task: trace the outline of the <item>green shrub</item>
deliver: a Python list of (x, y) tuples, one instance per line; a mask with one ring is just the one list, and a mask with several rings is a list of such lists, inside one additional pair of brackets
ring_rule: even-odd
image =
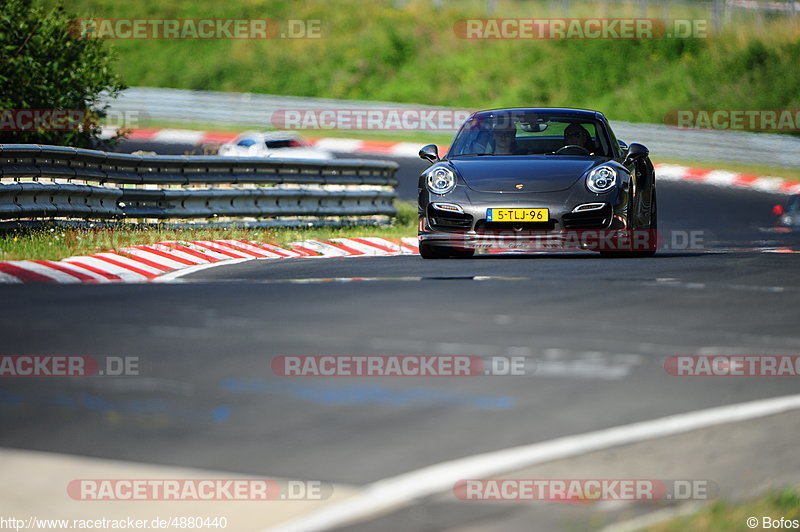
[[(87, 147), (99, 144), (100, 121), (105, 115), (106, 107), (98, 101), (102, 90), (114, 98), (124, 87), (112, 67), (112, 58), (108, 47), (102, 41), (77, 38), (70, 33), (70, 17), (60, 5), (47, 11), (28, 0), (3, 0), (0, 4), (0, 108), (4, 113), (5, 131), (0, 127), (0, 143), (28, 143), (66, 145)], [(9, 123), (20, 124), (10, 116), (13, 110), (34, 110), (48, 110), (83, 111), (84, 115), (76, 114), (79, 119), (54, 130), (44, 127), (23, 131), (9, 131)]]

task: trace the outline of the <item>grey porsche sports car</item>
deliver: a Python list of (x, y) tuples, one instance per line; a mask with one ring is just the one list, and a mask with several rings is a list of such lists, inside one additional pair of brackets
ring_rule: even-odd
[(419, 181), (419, 247), (422, 258), (470, 258), (477, 249), (538, 248), (544, 242), (561, 242), (564, 246), (597, 251), (606, 256), (652, 256), (656, 250), (657, 215), (655, 173), (646, 147), (640, 144), (627, 145), (616, 139), (606, 118), (598, 111), (560, 108), (515, 108), (482, 111), (472, 114), (460, 128), (446, 155), (440, 159), (436, 145), (426, 145), (418, 154), (433, 164), (421, 174)]

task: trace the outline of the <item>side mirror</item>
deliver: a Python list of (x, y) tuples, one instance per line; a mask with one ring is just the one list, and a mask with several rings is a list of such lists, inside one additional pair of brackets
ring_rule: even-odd
[(631, 143), (628, 147), (627, 155), (624, 162), (628, 162), (638, 160), (648, 156), (650, 151), (643, 145), (636, 143)]
[(620, 140), (618, 140), (619, 147), (624, 157), (622, 158), (627, 157), (629, 148), (627, 143), (624, 142)]
[(430, 161), (432, 163), (436, 162), (440, 160), (438, 153), (438, 147), (434, 144), (430, 144), (421, 148), (419, 152), (419, 157), (426, 160)]
[(780, 216), (784, 214), (785, 210), (783, 206), (778, 204), (773, 207), (772, 211), (775, 216)]

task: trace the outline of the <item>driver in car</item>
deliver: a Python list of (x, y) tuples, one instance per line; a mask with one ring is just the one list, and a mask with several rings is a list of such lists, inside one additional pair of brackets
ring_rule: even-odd
[(572, 123), (564, 130), (564, 138), (565, 146), (573, 145), (581, 147), (585, 149), (592, 155), (595, 147), (592, 141), (591, 136), (587, 130), (584, 127), (577, 123)]

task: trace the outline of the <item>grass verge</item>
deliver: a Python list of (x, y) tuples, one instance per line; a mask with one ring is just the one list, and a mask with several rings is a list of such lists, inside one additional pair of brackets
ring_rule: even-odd
[[(646, 532), (669, 532), (702, 531), (711, 532), (734, 531), (753, 529), (763, 530), (769, 528), (786, 529), (782, 527), (764, 527), (763, 518), (767, 517), (774, 521), (783, 518), (789, 520), (800, 520), (800, 492), (796, 489), (787, 489), (769, 493), (756, 500), (738, 504), (733, 504), (722, 501), (716, 502), (694, 515), (679, 518), (645, 529)], [(757, 518), (758, 522), (757, 527), (748, 527), (747, 522), (748, 518)]]
[[(800, 103), (800, 69), (796, 68), (800, 45), (800, 26), (792, 17), (767, 15), (751, 9), (728, 10), (723, 28), (698, 31), (687, 38), (619, 39), (571, 38), (535, 39), (466, 39), (455, 29), (460, 20), (486, 18), (648, 18), (708, 21), (714, 17), (709, 3), (666, 4), (631, 2), (568, 3), (545, 0), (487, 2), (483, 0), (375, 0), (296, 1), (286, 0), (250, 0), (246, 2), (213, 2), (192, 0), (117, 2), (102, 0), (70, 0), (69, 16), (117, 19), (273, 19), (285, 30), (289, 20), (321, 23), (321, 31), (312, 38), (236, 39), (112, 39), (107, 43), (118, 55), (117, 69), (127, 85), (403, 102), (471, 108), (486, 108), (525, 105), (602, 109), (610, 119), (654, 123), (673, 122), (676, 109), (797, 109)], [(47, 6), (57, 5), (60, 0), (40, 0)]]
[(390, 226), (366, 226), (335, 228), (307, 228), (266, 229), (216, 228), (166, 229), (159, 228), (139, 229), (120, 228), (116, 229), (91, 229), (57, 228), (14, 231), (0, 234), (0, 260), (57, 260), (76, 255), (82, 255), (117, 249), (130, 245), (145, 244), (174, 240), (181, 241), (229, 239), (255, 240), (279, 245), (302, 240), (368, 236), (389, 237), (407, 237), (416, 235), (417, 208), (414, 203), (397, 201), (398, 215)]

